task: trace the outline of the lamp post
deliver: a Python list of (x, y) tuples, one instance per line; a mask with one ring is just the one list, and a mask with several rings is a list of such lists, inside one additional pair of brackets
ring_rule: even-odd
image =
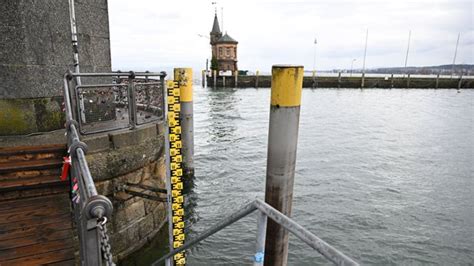
[(409, 30), (408, 42), (407, 47), (405, 62), (404, 69), (406, 70), (404, 71), (406, 75), (407, 73), (407, 64), (409, 52), (410, 45), (411, 35), (411, 30)]
[[(209, 69), (209, 60), (210, 59), (206, 58), (206, 70), (205, 74), (206, 72), (204, 83), (204, 87), (207, 87), (207, 78), (209, 71), (208, 73)], [(199, 37), (208, 39), (209, 41), (210, 39), (211, 38), (207, 36), (202, 34), (197, 34)], [(212, 48), (211, 46), (211, 50), (212, 52)]]
[(458, 33), (458, 35), (456, 45), (455, 52), (454, 54), (452, 66), (451, 77), (452, 78), (454, 74), (455, 63), (457, 54), (458, 46), (460, 37), (460, 33)]
[(351, 62), (350, 77), (352, 77), (353, 67), (353, 65), (356, 60), (355, 57), (354, 60), (353, 58)]

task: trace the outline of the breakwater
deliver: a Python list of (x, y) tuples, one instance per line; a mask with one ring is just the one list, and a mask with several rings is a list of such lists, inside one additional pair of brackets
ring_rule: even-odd
[[(415, 76), (405, 75), (407, 76), (396, 76), (389, 75), (385, 76), (354, 76), (350, 77), (346, 76), (305, 76), (303, 80), (303, 88), (400, 88), (404, 89), (411, 88), (425, 88), (448, 89), (474, 89), (474, 79), (470, 77), (454, 76), (456, 77), (438, 76), (429, 76), (423, 77), (419, 75)], [(216, 87), (220, 88), (227, 87), (246, 88), (271, 87), (271, 75), (246, 75), (244, 76), (226, 76), (228, 77), (219, 76), (214, 79), (214, 77), (207, 77), (207, 85), (210, 87)]]

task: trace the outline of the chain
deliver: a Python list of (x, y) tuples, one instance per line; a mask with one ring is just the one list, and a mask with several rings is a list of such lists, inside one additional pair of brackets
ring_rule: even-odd
[(97, 226), (99, 230), (100, 237), (100, 241), (103, 259), (105, 260), (107, 266), (115, 266), (115, 264), (113, 261), (113, 256), (111, 252), (111, 247), (109, 242), (109, 238), (106, 225), (107, 221), (106, 217), (102, 217), (104, 218), (98, 219), (98, 223)]

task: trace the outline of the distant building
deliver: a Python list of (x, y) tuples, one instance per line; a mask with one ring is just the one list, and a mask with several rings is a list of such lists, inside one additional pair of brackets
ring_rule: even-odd
[[(210, 33), (210, 43), (212, 47), (212, 55), (211, 68), (216, 67), (218, 71), (227, 71), (229, 70), (233, 72), (238, 70), (237, 63), (237, 46), (238, 42), (227, 34), (227, 31), (223, 36), (220, 29), (217, 14), (215, 14), (212, 30)], [(212, 61), (215, 61), (213, 66)]]

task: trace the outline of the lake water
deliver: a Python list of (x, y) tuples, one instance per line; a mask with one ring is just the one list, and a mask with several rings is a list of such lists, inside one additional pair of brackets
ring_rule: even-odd
[[(303, 89), (292, 217), (310, 231), (362, 264), (383, 265), (397, 264), (402, 265), (437, 264), (442, 265), (472, 265), (474, 261), (474, 90), (447, 90), (319, 89), (315, 90)], [(195, 187), (188, 197), (190, 204), (186, 211), (191, 214), (187, 239), (191, 238), (253, 199), (264, 195), (270, 93), (270, 89), (211, 89), (196, 87), (194, 100), (195, 118)], [(255, 248), (256, 214), (234, 224), (203, 242), (188, 252), (188, 265), (251, 265)], [(329, 264), (326, 260), (295, 237), (290, 237), (289, 265)]]

